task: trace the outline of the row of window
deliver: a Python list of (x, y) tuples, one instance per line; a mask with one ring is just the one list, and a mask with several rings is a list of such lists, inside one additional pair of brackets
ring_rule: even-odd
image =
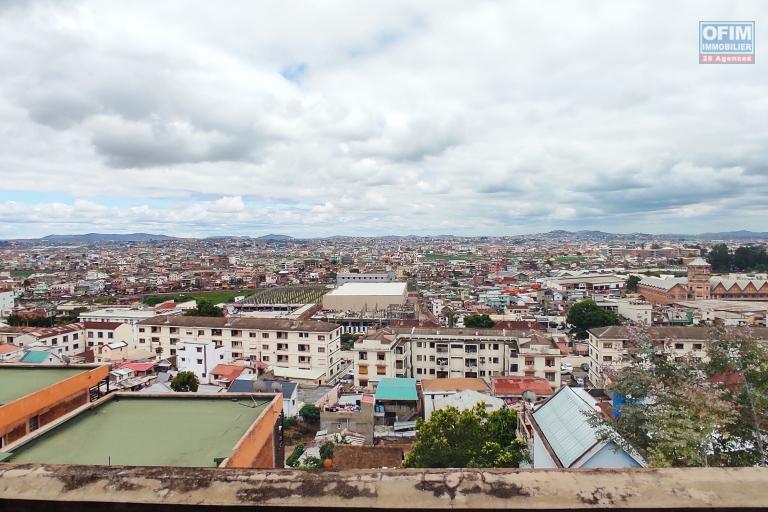
[[(224, 336), (227, 331), (230, 337), (243, 337), (243, 331), (235, 329), (228, 330), (218, 329), (210, 329), (210, 336)], [(206, 329), (192, 330), (185, 330), (185, 334), (189, 336), (197, 335), (198, 336), (206, 336)], [(288, 332), (279, 331), (274, 333), (276, 339), (288, 339)], [(162, 333), (162, 327), (156, 326), (151, 326), (149, 332), (155, 334)], [(168, 327), (168, 334), (180, 334), (180, 327)], [(298, 338), (307, 339), (311, 336), (309, 332), (298, 332)], [(248, 338), (257, 338), (260, 332), (248, 331)], [(270, 332), (261, 332), (261, 339), (270, 339)], [(326, 335), (318, 334), (317, 341), (326, 341)], [(146, 328), (140, 326), (139, 333), (146, 333)]]

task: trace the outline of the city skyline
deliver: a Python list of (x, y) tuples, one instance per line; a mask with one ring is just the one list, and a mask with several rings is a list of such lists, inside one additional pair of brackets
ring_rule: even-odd
[[(223, 10), (210, 3), (98, 2), (6, 2), (0, 9), (0, 62), (7, 71), (0, 78), (0, 239), (35, 238), (52, 234), (146, 232), (186, 237), (280, 233), (298, 237), (410, 235), (511, 235), (546, 232), (554, 229), (687, 234), (745, 229), (765, 232), (768, 209), (767, 105), (761, 99), (767, 77), (758, 51), (755, 64), (746, 66), (699, 66), (696, 34), (700, 19), (759, 19), (768, 6), (758, 2), (690, 2), (629, 5), (589, 2), (589, 9), (560, 1), (551, 11), (501, 3), (357, 3), (353, 4), (241, 3)], [(766, 33), (758, 22), (756, 39)]]

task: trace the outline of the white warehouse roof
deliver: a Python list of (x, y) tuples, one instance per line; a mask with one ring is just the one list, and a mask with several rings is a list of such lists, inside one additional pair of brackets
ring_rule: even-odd
[(403, 296), (406, 292), (407, 283), (403, 282), (351, 282), (344, 284), (328, 293), (327, 295), (346, 296), (369, 296), (373, 295), (384, 296)]

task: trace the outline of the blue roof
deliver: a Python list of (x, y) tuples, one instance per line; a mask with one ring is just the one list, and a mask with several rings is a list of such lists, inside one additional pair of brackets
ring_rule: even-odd
[(45, 351), (29, 351), (21, 358), (20, 362), (25, 363), (41, 363), (47, 360), (48, 356), (49, 356), (49, 352)]
[(416, 379), (412, 378), (383, 378), (377, 385), (375, 396), (376, 400), (392, 400), (415, 401), (419, 399), (416, 391)]
[(554, 395), (534, 412), (533, 416), (542, 433), (564, 467), (568, 468), (596, 444), (598, 440), (595, 429), (588, 423), (588, 415), (596, 411), (570, 387), (564, 387)]

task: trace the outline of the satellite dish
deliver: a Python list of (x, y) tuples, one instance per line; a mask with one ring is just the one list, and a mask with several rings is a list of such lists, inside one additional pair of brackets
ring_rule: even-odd
[(268, 384), (263, 381), (255, 381), (253, 384), (253, 388), (255, 392), (266, 392), (267, 390), (267, 385)]
[(69, 356), (65, 354), (61, 354), (61, 360), (67, 365), (71, 364), (70, 363), (70, 359)]
[(281, 384), (277, 382), (273, 382), (271, 386), (271, 390), (274, 392), (282, 392), (282, 386)]
[(533, 403), (536, 401), (537, 397), (536, 393), (530, 390), (526, 390), (526, 391), (522, 393), (522, 399), (527, 402), (529, 403)]

